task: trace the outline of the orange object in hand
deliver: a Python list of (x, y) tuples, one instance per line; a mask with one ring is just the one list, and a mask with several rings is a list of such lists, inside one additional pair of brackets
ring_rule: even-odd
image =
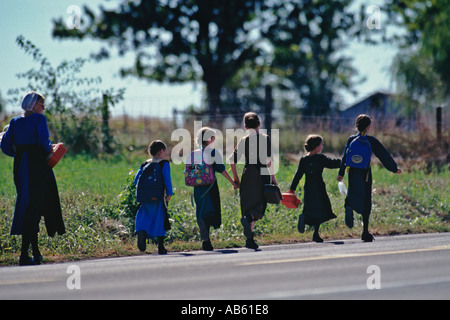
[(53, 146), (52, 147), (52, 153), (48, 156), (47, 161), (48, 165), (52, 168), (56, 166), (56, 165), (61, 159), (65, 154), (67, 151), (67, 149), (68, 148), (64, 147), (63, 143), (59, 143)]
[(293, 193), (289, 191), (288, 192), (282, 193), (282, 198), (281, 202), (288, 208), (299, 208), (297, 207), (301, 204), (301, 200)]

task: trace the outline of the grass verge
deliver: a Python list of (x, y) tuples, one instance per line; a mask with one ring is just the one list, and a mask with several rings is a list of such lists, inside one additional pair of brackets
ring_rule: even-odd
[[(96, 258), (139, 255), (133, 231), (136, 206), (132, 184), (133, 174), (143, 159), (132, 160), (118, 158), (96, 159), (86, 156), (68, 156), (55, 169), (67, 233), (49, 239), (42, 221), (39, 239), (39, 244), (45, 263), (72, 261)], [(402, 175), (395, 175), (378, 166), (373, 166), (373, 205), (370, 230), (375, 236), (415, 233), (450, 232), (450, 200), (448, 195), (450, 176), (449, 167), (435, 168), (426, 171), (413, 168)], [(184, 186), (183, 167), (171, 164), (173, 185), (175, 194), (169, 206), (173, 227), (168, 233), (166, 246), (169, 251), (201, 250), (201, 246), (194, 208), (191, 203), (190, 188)], [(261, 245), (306, 242), (311, 241), (313, 230), (308, 228), (303, 235), (297, 232), (297, 220), (302, 209), (288, 209), (282, 205), (268, 205), (265, 217), (256, 223), (255, 232), (257, 242)], [(0, 167), (1, 198), (0, 203), (0, 265), (16, 265), (20, 251), (21, 237), (9, 235), (15, 201), (15, 190), (12, 173), (12, 159), (1, 154)], [(243, 247), (245, 242), (240, 221), (239, 195), (221, 175), (217, 175), (219, 182), (222, 206), (222, 227), (211, 232), (212, 243), (215, 249)], [(324, 179), (336, 218), (322, 225), (320, 234), (325, 241), (361, 237), (362, 223), (360, 216), (355, 213), (355, 227), (349, 230), (344, 224), (344, 197), (338, 192), (336, 180), (337, 170), (324, 170)], [(296, 164), (285, 164), (280, 166), (277, 176), (282, 191), (287, 191), (296, 169)], [(156, 246), (149, 244), (146, 254), (157, 253)], [(296, 190), (302, 198), (304, 178)]]

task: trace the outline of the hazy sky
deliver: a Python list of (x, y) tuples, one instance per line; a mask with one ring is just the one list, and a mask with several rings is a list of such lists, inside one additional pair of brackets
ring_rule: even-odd
[[(86, 3), (92, 8), (96, 8), (106, 1), (94, 0), (85, 1), (65, 0), (0, 0), (0, 18), (2, 29), (0, 36), (1, 69), (0, 76), (0, 90), (2, 97), (6, 99), (8, 89), (21, 87), (25, 84), (25, 80), (18, 80), (15, 74), (26, 71), (35, 66), (31, 57), (25, 54), (15, 43), (18, 34), (33, 42), (51, 62), (56, 67), (62, 60), (72, 60), (79, 57), (88, 57), (90, 53), (98, 50), (102, 44), (86, 40), (81, 42), (69, 40), (59, 41), (51, 37), (52, 19), (60, 17), (67, 19), (71, 15), (66, 11), (72, 4), (81, 7)], [(133, 62), (133, 55), (127, 57), (114, 59), (97, 64), (90, 64), (85, 66), (80, 76), (95, 77), (100, 75), (103, 81), (102, 88), (126, 88), (126, 106), (133, 105), (133, 109), (127, 112), (139, 115), (146, 111), (151, 104), (153, 115), (170, 116), (172, 107), (182, 108), (190, 104), (198, 105), (201, 95), (202, 86), (183, 85), (173, 86), (157, 84), (151, 84), (146, 81), (129, 78), (123, 80), (116, 74), (121, 66), (131, 66)], [(347, 52), (354, 60), (353, 64), (359, 71), (361, 76), (367, 77), (366, 81), (355, 88), (358, 92), (358, 97), (344, 95), (346, 102), (350, 104), (376, 90), (391, 90), (390, 79), (387, 70), (397, 49), (385, 45), (368, 47), (362, 44), (352, 43)], [(117, 106), (114, 111), (119, 114), (123, 111), (123, 106)], [(382, 3), (382, 0), (371, 0), (370, 4)], [(13, 110), (17, 106), (8, 106), (8, 110)]]

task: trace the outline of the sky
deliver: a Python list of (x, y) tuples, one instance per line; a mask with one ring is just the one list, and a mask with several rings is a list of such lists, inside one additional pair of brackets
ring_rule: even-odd
[[(2, 28), (0, 35), (0, 54), (1, 58), (0, 87), (0, 93), (4, 99), (9, 97), (7, 93), (9, 89), (20, 88), (26, 84), (26, 80), (19, 80), (16, 75), (37, 66), (31, 57), (16, 45), (17, 36), (22, 35), (28, 40), (32, 41), (50, 61), (54, 67), (64, 60), (72, 60), (79, 57), (89, 57), (90, 53), (97, 52), (102, 43), (86, 40), (81, 41), (71, 40), (58, 40), (52, 38), (51, 33), (53, 25), (52, 20), (58, 18), (69, 19), (72, 13), (67, 11), (69, 7), (74, 5), (82, 8), (85, 3), (92, 9), (98, 8), (100, 4), (110, 5), (109, 2), (97, 0), (0, 0), (0, 21)], [(172, 85), (155, 83), (128, 77), (124, 79), (118, 75), (118, 70), (122, 67), (128, 67), (133, 65), (134, 58), (131, 54), (121, 58), (114, 58), (104, 62), (86, 64), (79, 77), (94, 77), (101, 76), (103, 89), (116, 88), (126, 88), (125, 100), (113, 109), (113, 114), (121, 114), (126, 106), (128, 114), (134, 116), (150, 115), (164, 117), (172, 117), (172, 108), (182, 109), (190, 105), (200, 105), (203, 93), (203, 86), (190, 84), (180, 85)], [(378, 90), (393, 91), (388, 70), (397, 49), (388, 45), (370, 46), (355, 42), (351, 42), (345, 54), (353, 58), (353, 65), (359, 72), (358, 77), (367, 77), (366, 81), (358, 84), (355, 88), (358, 92), (357, 96), (341, 93), (348, 106)], [(20, 110), (20, 106), (7, 105), (7, 111)], [(371, 0), (369, 4), (380, 4), (384, 0)], [(358, 0), (354, 7), (358, 7), (362, 0)]]

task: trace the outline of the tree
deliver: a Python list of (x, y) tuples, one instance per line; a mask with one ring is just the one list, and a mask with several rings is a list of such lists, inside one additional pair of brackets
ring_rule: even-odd
[(448, 100), (450, 96), (450, 1), (431, 0), (427, 1), (419, 0), (387, 0), (382, 10), (387, 13), (386, 24), (396, 27), (402, 31), (385, 35), (386, 41), (390, 41), (399, 45), (400, 50), (391, 68), (403, 104), (408, 114), (431, 107), (433, 104), (438, 105)]
[(267, 49), (256, 59), (248, 62), (226, 84), (226, 89), (223, 98), (233, 108), (237, 108), (230, 114), (238, 114), (241, 110), (236, 106), (245, 106), (257, 111), (263, 111), (266, 84), (274, 88), (275, 96), (282, 96), (281, 107), (285, 114), (296, 114), (300, 111), (305, 115), (320, 116), (339, 109), (341, 102), (339, 90), (347, 90), (353, 93), (353, 77), (358, 73), (351, 65), (351, 60), (343, 55), (341, 50), (346, 47), (346, 40), (352, 37), (359, 30), (355, 25), (355, 14), (347, 10), (352, 1), (342, 0), (327, 1), (321, 0), (293, 0), (289, 1), (271, 1), (268, 9), (264, 14), (272, 13), (266, 18), (265, 28), (260, 29), (261, 35)]
[(414, 51), (402, 50), (396, 57), (391, 67), (391, 72), (396, 85), (396, 89), (398, 94), (398, 100), (401, 104), (403, 113), (409, 117), (414, 115), (421, 110), (426, 110), (441, 103), (445, 100), (445, 87), (441, 79), (440, 75), (435, 72), (433, 68), (433, 61), (419, 52)]
[(391, 23), (406, 29), (406, 36), (401, 38), (397, 37), (395, 39), (400, 45), (404, 49), (408, 50), (412, 49), (425, 57), (431, 61), (434, 72), (440, 76), (444, 84), (446, 93), (450, 94), (450, 1), (431, 0), (427, 1), (419, 0), (386, 0), (385, 10), (388, 12)]
[(355, 23), (354, 14), (348, 11), (348, 7), (353, 0), (297, 0), (299, 1), (280, 2), (275, 10), (277, 12), (276, 21), (267, 31), (267, 37), (271, 39), (274, 49), (273, 61), (271, 65), (273, 72), (285, 79), (284, 84), (285, 88), (296, 91), (300, 98), (302, 103), (300, 107), (304, 115), (318, 116), (327, 114), (330, 110), (339, 110), (340, 102), (338, 91), (342, 89), (351, 91), (353, 85), (352, 78), (358, 72), (350, 65), (351, 60), (339, 53), (346, 45), (346, 38), (350, 38), (351, 33)]
[[(53, 36), (60, 39), (67, 38), (83, 39), (87, 37), (107, 41), (108, 45), (117, 47), (119, 55), (134, 51), (136, 57), (134, 67), (121, 69), (122, 75), (132, 75), (153, 80), (173, 82), (203, 81), (206, 87), (209, 114), (213, 116), (221, 111), (220, 95), (225, 84), (245, 63), (258, 57), (262, 49), (259, 45), (260, 39), (258, 30), (265, 20), (260, 14), (266, 8), (263, 0), (143, 0), (139, 1), (123, 1), (118, 8), (111, 10), (101, 7), (99, 16), (95, 16), (91, 9), (85, 7), (80, 29), (68, 29), (61, 18), (54, 21)], [(107, 58), (110, 54), (107, 49), (103, 49), (97, 56)]]
[(101, 78), (84, 78), (78, 76), (87, 60), (80, 58), (70, 61), (64, 61), (56, 67), (49, 61), (33, 43), (22, 36), (16, 38), (17, 44), (28, 54), (32, 56), (38, 67), (37, 69), (33, 68), (17, 75), (19, 79), (25, 79), (29, 81), (25, 87), (9, 90), (8, 94), (14, 96), (10, 101), (20, 106), (20, 100), (25, 92), (32, 90), (40, 92), (46, 99), (46, 115), (49, 120), (49, 128), (52, 134), (52, 139), (55, 143), (60, 141), (64, 142), (72, 153), (86, 153), (96, 155), (101, 152), (112, 152), (110, 139), (104, 127), (100, 131), (98, 124), (100, 115), (105, 114), (104, 121), (107, 116), (105, 109), (109, 105), (113, 105), (123, 99), (124, 89), (115, 90), (109, 89), (102, 92), (98, 86), (101, 84)]

